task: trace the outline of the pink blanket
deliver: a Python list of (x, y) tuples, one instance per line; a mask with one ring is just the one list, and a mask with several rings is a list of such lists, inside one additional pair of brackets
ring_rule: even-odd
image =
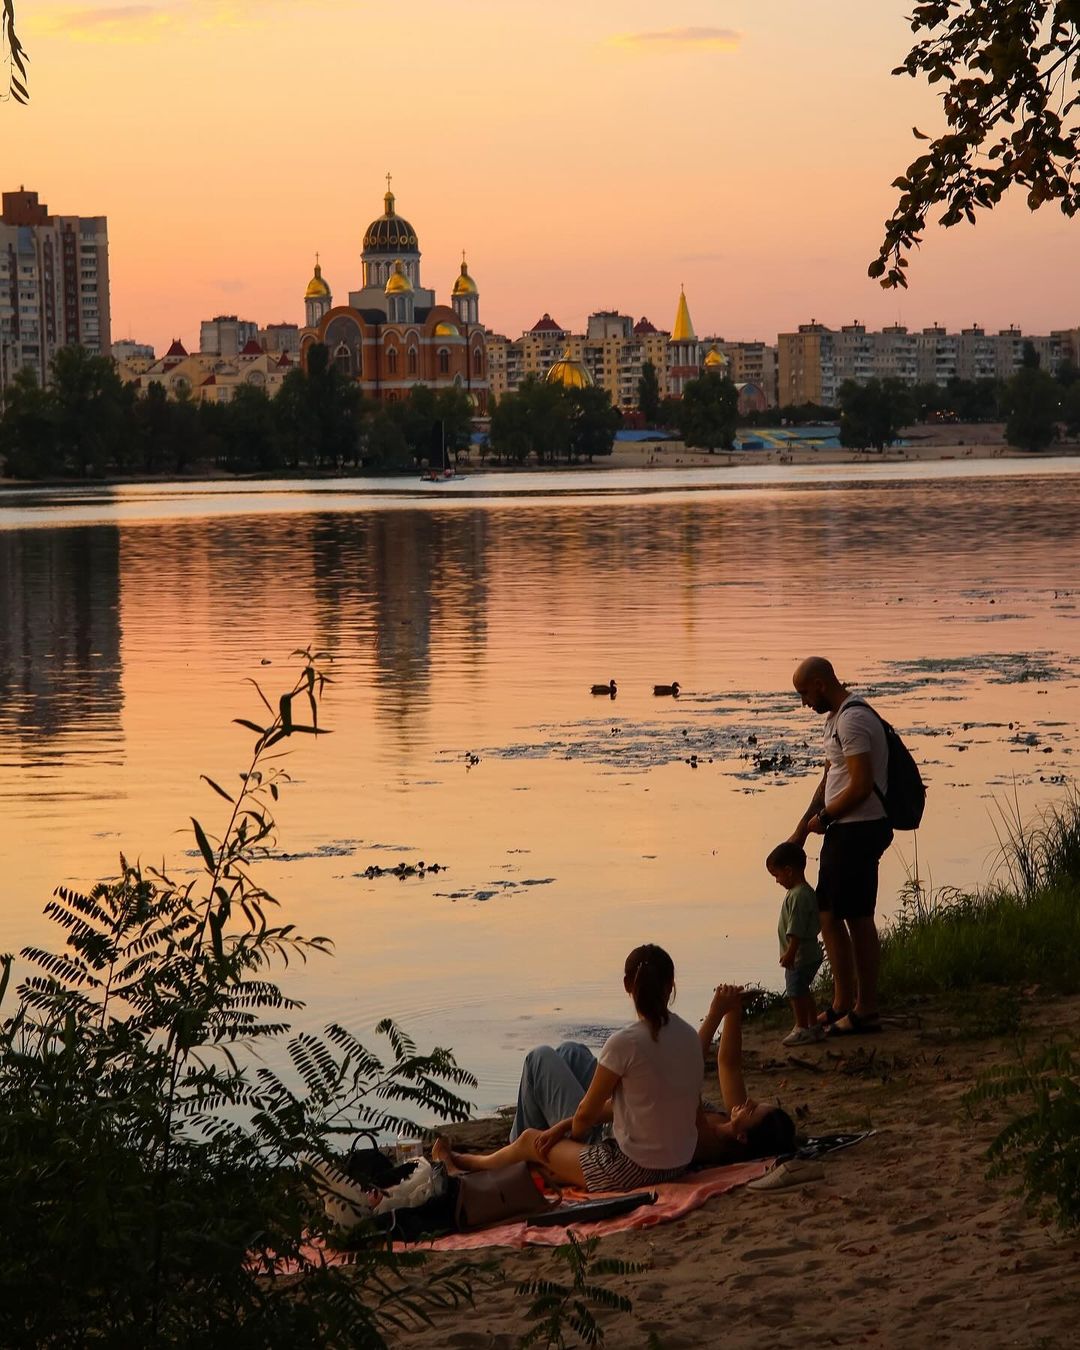
[[(604, 1236), (621, 1231), (646, 1228), (675, 1220), (704, 1204), (707, 1200), (742, 1185), (764, 1174), (770, 1164), (769, 1160), (736, 1164), (695, 1172), (679, 1180), (641, 1188), (656, 1191), (659, 1198), (653, 1206), (643, 1206), (611, 1219), (562, 1227), (558, 1226), (528, 1227), (525, 1221), (517, 1221), (469, 1233), (455, 1233), (415, 1246), (434, 1251), (456, 1251), (499, 1246), (521, 1248), (530, 1245), (556, 1246), (566, 1243), (569, 1230), (582, 1237)], [(576, 1192), (568, 1191), (564, 1193), (566, 1203), (572, 1203)], [(406, 1250), (405, 1244), (395, 1243), (395, 1250)], [(588, 1199), (599, 1198), (599, 1193), (589, 1193)]]

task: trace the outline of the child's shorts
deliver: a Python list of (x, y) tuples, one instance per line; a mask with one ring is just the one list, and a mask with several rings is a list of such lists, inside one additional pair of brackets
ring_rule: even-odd
[(821, 963), (817, 963), (810, 965), (797, 965), (785, 970), (786, 995), (790, 998), (801, 998), (809, 994)]

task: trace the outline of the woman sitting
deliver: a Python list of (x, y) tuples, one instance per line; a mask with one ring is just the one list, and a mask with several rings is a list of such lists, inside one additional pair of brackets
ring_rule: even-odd
[[(555, 1180), (594, 1191), (626, 1190), (675, 1179), (688, 1167), (698, 1145), (698, 1113), (703, 1072), (701, 1042), (692, 1027), (668, 1009), (675, 987), (672, 959), (660, 947), (650, 944), (635, 948), (626, 959), (623, 986), (633, 1001), (638, 1020), (612, 1034), (605, 1044), (585, 1086), (567, 1069), (579, 1092), (576, 1105), (562, 1118), (546, 1121), (544, 1128), (528, 1127), (516, 1131), (509, 1146), (488, 1155), (456, 1154), (440, 1139), (431, 1156), (463, 1171), (488, 1170), (518, 1161), (541, 1165)], [(613, 1137), (596, 1139), (597, 1128), (611, 1121)]]
[[(715, 990), (710, 1007), (697, 1035), (697, 1055), (706, 1057), (719, 1027), (720, 1037), (716, 1063), (723, 1111), (704, 1103), (697, 1107), (694, 1163), (710, 1166), (786, 1154), (795, 1148), (795, 1125), (783, 1108), (751, 1099), (745, 1084), (742, 1063), (743, 988), (737, 986), (721, 985)], [(558, 1047), (542, 1046), (527, 1053), (521, 1076), (511, 1142), (529, 1134), (535, 1136), (574, 1123), (594, 1083), (598, 1063), (592, 1052), (580, 1042), (565, 1042)], [(610, 1112), (602, 1113), (583, 1142), (598, 1144), (603, 1136), (603, 1121), (612, 1117)], [(496, 1165), (472, 1157), (455, 1159), (461, 1167)], [(504, 1162), (527, 1155), (503, 1151), (493, 1156)]]

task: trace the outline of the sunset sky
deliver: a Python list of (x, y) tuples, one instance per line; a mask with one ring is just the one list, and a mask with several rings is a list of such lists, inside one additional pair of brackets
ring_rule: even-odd
[(578, 331), (593, 308), (617, 308), (669, 328), (683, 282), (698, 333), (768, 340), (803, 321), (1005, 326), (1013, 320), (1030, 332), (1080, 324), (1079, 227), (1050, 208), (1033, 217), (1018, 198), (971, 229), (933, 230), (913, 264), (908, 294), (885, 293), (865, 275), (895, 194), (888, 184), (918, 152), (910, 128), (934, 131), (942, 124), (936, 99), (925, 86), (889, 76), (911, 45), (904, 0), (577, 0), (472, 0), (369, 4), (362, 0), (119, 0), (112, 4), (17, 0), (16, 10), (30, 62), (32, 105), (0, 104), (3, 187), (36, 189), (53, 211), (109, 216), (113, 333), (165, 346), (174, 335), (197, 344), (199, 319), (230, 311), (259, 322), (303, 321), (302, 297), (317, 249), (337, 299), (359, 285), (362, 230), (381, 209), (389, 169), (399, 208), (419, 233), (424, 281), (446, 299), (464, 247), (481, 293), (481, 320), (514, 337), (545, 311)]

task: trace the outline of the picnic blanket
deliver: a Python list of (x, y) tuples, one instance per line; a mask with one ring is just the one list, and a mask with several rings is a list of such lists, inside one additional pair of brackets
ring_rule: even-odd
[[(472, 1232), (449, 1234), (425, 1243), (412, 1244), (394, 1243), (395, 1250), (420, 1249), (438, 1251), (457, 1251), (496, 1247), (557, 1246), (566, 1243), (569, 1232), (587, 1237), (602, 1236), (633, 1229), (642, 1229), (673, 1221), (701, 1206), (714, 1196), (728, 1192), (764, 1174), (771, 1164), (771, 1160), (754, 1160), (690, 1173), (675, 1181), (652, 1185), (647, 1189), (657, 1191), (657, 1201), (613, 1218), (563, 1227), (554, 1224), (542, 1227), (530, 1227), (524, 1219)], [(603, 1193), (585, 1193), (566, 1188), (562, 1194), (568, 1203), (578, 1199), (598, 1199)]]

